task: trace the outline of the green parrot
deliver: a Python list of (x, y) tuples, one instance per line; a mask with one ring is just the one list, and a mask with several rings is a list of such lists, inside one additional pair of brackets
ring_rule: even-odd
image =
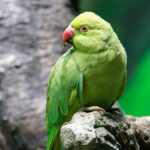
[(90, 111), (97, 110), (108, 110), (122, 94), (125, 86), (127, 73), (126, 68), (127, 62), (127, 58), (126, 53), (124, 49), (117, 36), (113, 30), (110, 24), (94, 13), (90, 12), (85, 12), (76, 17), (65, 30), (63, 34), (63, 40), (65, 44), (70, 44), (73, 46), (62, 56), (61, 56), (53, 68), (50, 75), (47, 91), (46, 118), (47, 136), (48, 134), (47, 150), (58, 150), (62, 149), (60, 145), (60, 137), (59, 133), (61, 125), (65, 122), (70, 120), (73, 114), (82, 107), (89, 108)]

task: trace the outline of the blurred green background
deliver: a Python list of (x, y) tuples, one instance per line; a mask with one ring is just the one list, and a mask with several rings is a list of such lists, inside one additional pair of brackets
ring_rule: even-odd
[(78, 11), (81, 12), (88, 11), (92, 11), (98, 14), (107, 21), (111, 24), (114, 30), (117, 34), (121, 42), (125, 48), (128, 56), (128, 78), (127, 85), (125, 91), (123, 95), (119, 101), (121, 107), (125, 113), (137, 116), (146, 116), (150, 115), (150, 0), (78, 0)]

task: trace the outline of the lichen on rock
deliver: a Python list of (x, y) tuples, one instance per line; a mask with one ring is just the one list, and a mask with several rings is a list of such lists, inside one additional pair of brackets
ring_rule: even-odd
[(110, 112), (97, 112), (99, 111), (88, 112), (80, 111), (75, 114), (70, 122), (64, 124), (61, 129), (61, 135), (60, 133), (62, 143), (64, 150), (119, 150), (146, 150), (150, 149), (150, 117), (136, 118), (132, 116), (127, 116), (123, 115), (121, 111), (118, 109), (111, 109)]

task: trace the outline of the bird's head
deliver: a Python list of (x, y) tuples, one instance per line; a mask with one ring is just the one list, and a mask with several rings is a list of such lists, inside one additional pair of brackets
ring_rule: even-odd
[(85, 12), (76, 17), (65, 30), (63, 34), (63, 40), (64, 44), (72, 44), (75, 50), (88, 53), (96, 53), (96, 52), (104, 50), (108, 48), (108, 42), (110, 38), (113, 31), (109, 23), (108, 23), (97, 15), (91, 12)]

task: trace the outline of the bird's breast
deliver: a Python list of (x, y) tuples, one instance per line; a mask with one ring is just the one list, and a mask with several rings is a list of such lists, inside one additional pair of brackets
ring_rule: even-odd
[(110, 107), (110, 106), (118, 95), (119, 88), (120, 88), (122, 83), (125, 66), (122, 62), (121, 64), (121, 60), (120, 56), (116, 57), (114, 57), (114, 59), (109, 60), (109, 56), (102, 57), (99, 53), (99, 56), (98, 54), (96, 55), (86, 56), (84, 55), (80, 57), (78, 57), (78, 62), (79, 68), (83, 74), (83, 102), (85, 106), (89, 106), (94, 105), (104, 107), (102, 108)]

